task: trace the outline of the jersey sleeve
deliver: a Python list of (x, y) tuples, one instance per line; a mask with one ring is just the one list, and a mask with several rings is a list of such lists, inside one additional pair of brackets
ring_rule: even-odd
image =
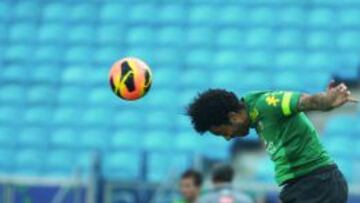
[(260, 103), (261, 107), (260, 107), (263, 112), (267, 114), (270, 114), (274, 116), (285, 117), (298, 113), (297, 107), (300, 99), (301, 93), (297, 92), (285, 91), (276, 91), (272, 92), (269, 92), (264, 95), (261, 102)]

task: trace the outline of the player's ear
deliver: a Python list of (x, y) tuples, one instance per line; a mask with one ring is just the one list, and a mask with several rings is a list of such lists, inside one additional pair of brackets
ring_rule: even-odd
[(237, 112), (229, 112), (228, 115), (229, 121), (232, 123), (238, 123), (240, 120), (239, 116)]

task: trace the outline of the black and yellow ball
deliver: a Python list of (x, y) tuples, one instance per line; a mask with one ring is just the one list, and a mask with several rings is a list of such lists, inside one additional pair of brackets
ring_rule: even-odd
[(151, 70), (147, 64), (141, 60), (137, 58), (133, 58), (129, 57), (130, 58), (125, 58), (118, 61), (114, 63), (110, 71), (109, 76), (109, 80), (112, 91), (119, 97), (125, 100), (136, 100), (141, 98), (147, 94), (151, 87), (152, 81), (152, 74)]

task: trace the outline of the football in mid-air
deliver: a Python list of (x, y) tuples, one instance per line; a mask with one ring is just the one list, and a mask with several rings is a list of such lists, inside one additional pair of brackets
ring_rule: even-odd
[(138, 58), (129, 57), (120, 60), (114, 63), (111, 68), (109, 75), (109, 80), (112, 91), (119, 97), (125, 100), (136, 100), (141, 98), (147, 94), (150, 89), (152, 82), (152, 75), (151, 70), (147, 64)]

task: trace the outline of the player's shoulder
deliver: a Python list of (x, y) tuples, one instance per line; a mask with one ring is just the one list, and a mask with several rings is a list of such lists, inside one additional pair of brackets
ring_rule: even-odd
[(253, 107), (261, 108), (261, 106), (265, 105), (270, 102), (270, 103), (278, 101), (282, 91), (257, 91), (255, 92), (251, 92), (247, 94), (243, 97), (243, 100), (249, 108), (255, 108)]

